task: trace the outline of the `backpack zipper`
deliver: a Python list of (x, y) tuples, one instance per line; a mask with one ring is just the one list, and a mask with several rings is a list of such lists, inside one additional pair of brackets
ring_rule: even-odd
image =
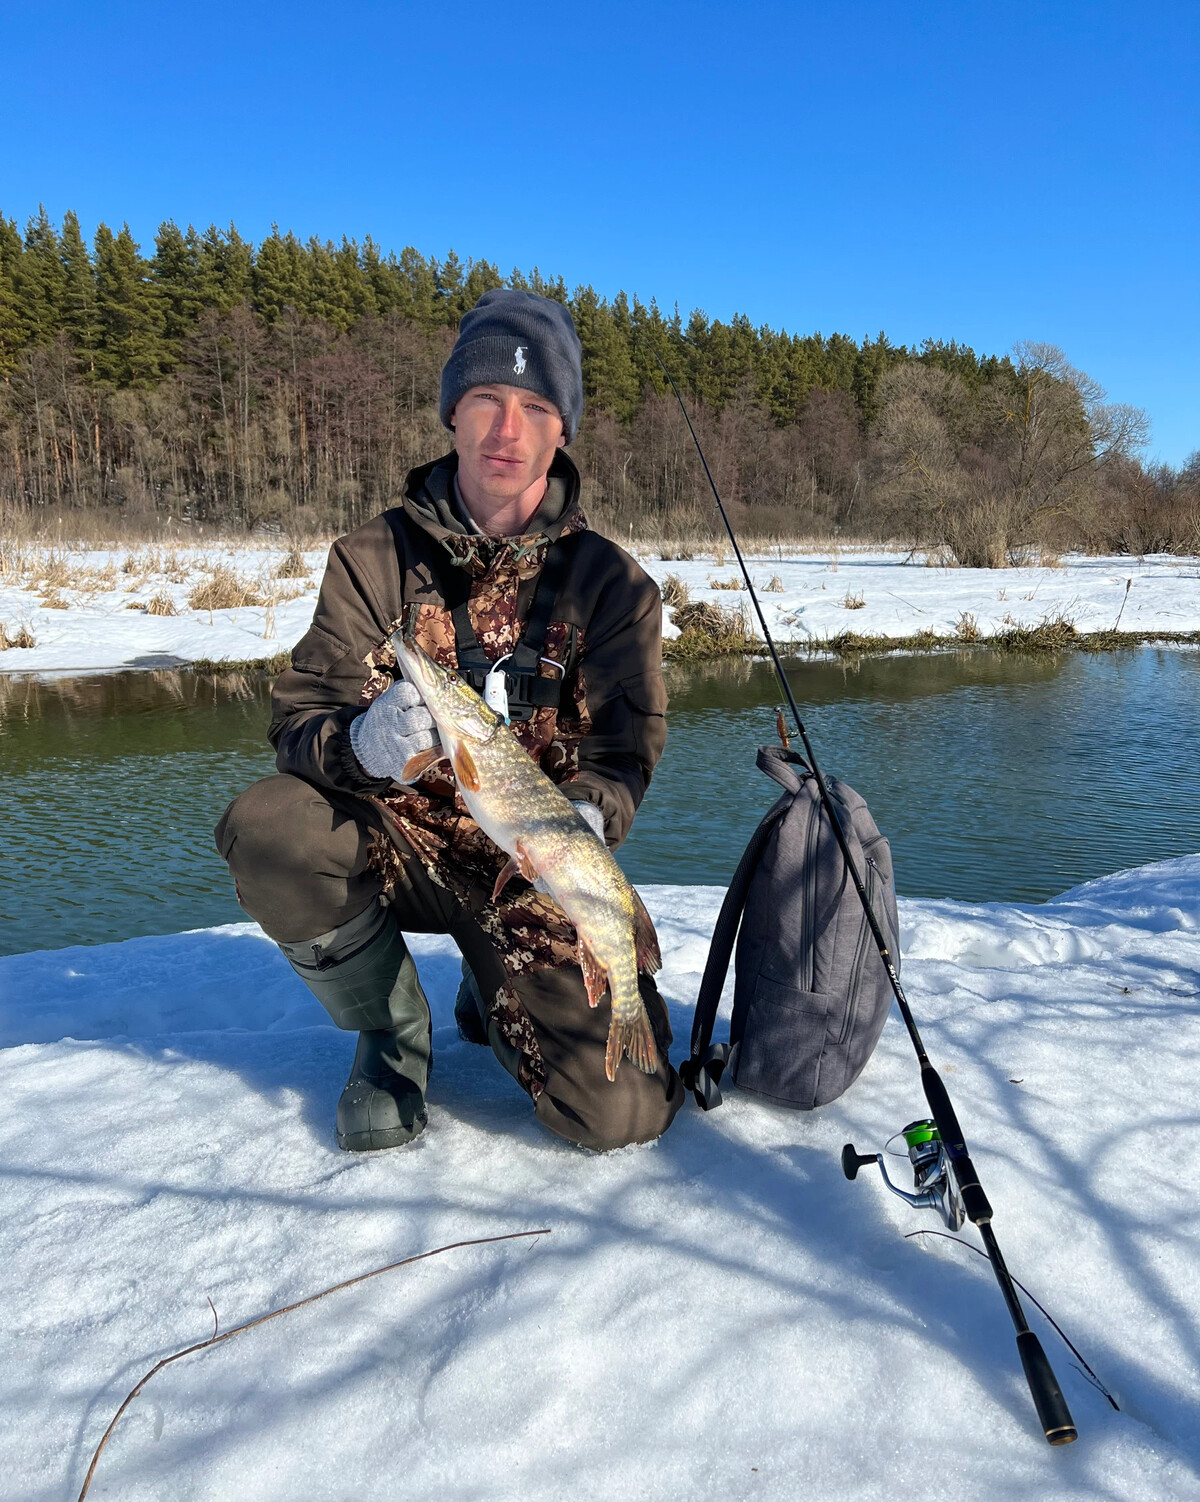
[[(846, 1011), (841, 1032), (837, 1041), (839, 1045), (844, 1044), (851, 1033), (856, 1016), (862, 971), (868, 951), (871, 937), (870, 928), (864, 913), (861, 922), (860, 932), (852, 974)], [(865, 885), (868, 901), (874, 911), (874, 897), (878, 879), (878, 868), (873, 858), (868, 856), (866, 860)]]
[(806, 991), (813, 992), (815, 985), (815, 954), (818, 886), (817, 869), (821, 818), (824, 809), (818, 801), (813, 807), (807, 838), (805, 858), (805, 878), (806, 884), (804, 908), (805, 926), (802, 951), (806, 956)]

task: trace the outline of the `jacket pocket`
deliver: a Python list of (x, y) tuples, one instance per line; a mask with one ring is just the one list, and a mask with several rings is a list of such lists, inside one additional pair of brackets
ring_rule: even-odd
[(661, 673), (650, 671), (637, 674), (620, 680), (620, 691), (638, 713), (649, 716), (665, 716), (667, 707), (667, 694)]
[(291, 658), (293, 668), (299, 671), (323, 675), (332, 669), (351, 649), (321, 627), (314, 624), (292, 650)]

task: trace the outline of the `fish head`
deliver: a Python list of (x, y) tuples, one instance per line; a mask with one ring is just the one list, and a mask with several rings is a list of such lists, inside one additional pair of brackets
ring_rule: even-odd
[(398, 631), (391, 636), (391, 642), (404, 677), (421, 695), (437, 725), (443, 746), (461, 740), (480, 742), (489, 740), (504, 721), (491, 709), (459, 673), (436, 662), (411, 638)]

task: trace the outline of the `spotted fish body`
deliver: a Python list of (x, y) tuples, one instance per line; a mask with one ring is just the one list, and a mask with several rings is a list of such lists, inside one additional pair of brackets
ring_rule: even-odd
[(409, 781), (439, 758), (450, 760), (465, 807), (487, 835), (511, 858), (495, 882), (493, 901), (513, 875), (539, 880), (575, 927), (589, 1003), (595, 1008), (607, 988), (611, 998), (612, 1016), (606, 1051), (606, 1074), (612, 1082), (623, 1054), (647, 1074), (658, 1069), (657, 1047), (638, 985), (639, 969), (655, 972), (661, 964), (656, 936), (645, 907), (612, 856), (555, 784), (541, 771), (501, 719), (459, 675), (444, 668), (398, 631), (390, 639), (405, 678), (420, 692), (436, 724), (442, 745), (413, 759), (404, 770)]

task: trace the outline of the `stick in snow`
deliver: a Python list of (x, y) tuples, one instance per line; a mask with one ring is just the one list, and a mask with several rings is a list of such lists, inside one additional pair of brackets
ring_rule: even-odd
[(238, 1334), (317, 1301), (329, 1295), (409, 1264), (460, 1248), (552, 1234), (550, 1228), (533, 1230), (461, 1241), (439, 1247), (355, 1276), (293, 1303), (252, 1319), (223, 1333), (219, 1333), (216, 1309), (208, 1299), (214, 1318), (214, 1334), (208, 1338), (193, 1344), (162, 1359), (146, 1372), (122, 1402), (96, 1448), (77, 1500), (84, 1502), (93, 1479), (100, 1456), (121, 1417), (151, 1378), (168, 1365), (186, 1356), (212, 1347)]

